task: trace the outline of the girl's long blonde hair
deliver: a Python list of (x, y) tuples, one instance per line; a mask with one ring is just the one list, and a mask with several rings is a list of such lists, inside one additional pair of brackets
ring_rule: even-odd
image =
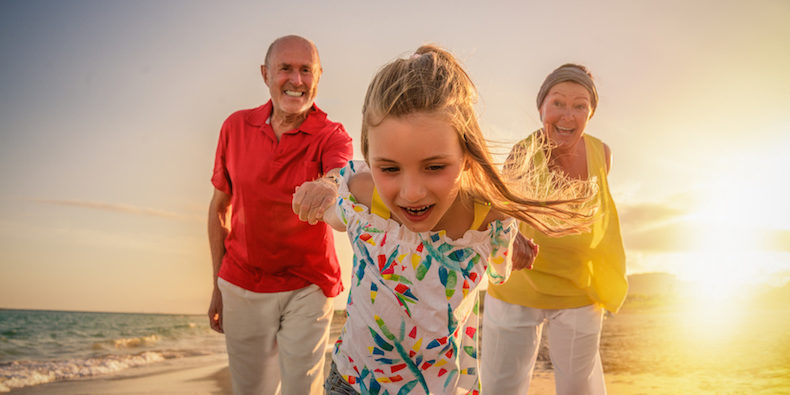
[(588, 230), (595, 208), (590, 202), (595, 192), (595, 182), (569, 179), (561, 174), (546, 171), (539, 166), (512, 164), (531, 163), (534, 155), (548, 150), (544, 140), (533, 139), (531, 144), (522, 144), (511, 156), (505, 169), (506, 177), (496, 168), (479, 125), (473, 106), (477, 98), (476, 88), (467, 74), (452, 54), (434, 45), (423, 45), (409, 58), (396, 60), (384, 66), (369, 85), (362, 110), (361, 147), (364, 157), (368, 161), (369, 129), (378, 125), (387, 117), (401, 117), (418, 112), (440, 114), (455, 128), (469, 167), (462, 173), (460, 190), (471, 200), (490, 203), (494, 209), (525, 222), (546, 234), (557, 236)]

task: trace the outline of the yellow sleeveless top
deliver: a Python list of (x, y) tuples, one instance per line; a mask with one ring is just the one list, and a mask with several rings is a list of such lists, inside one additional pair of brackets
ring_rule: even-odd
[[(382, 201), (376, 188), (374, 186), (371, 202), (371, 214), (374, 214), (385, 219), (390, 219), (390, 211)], [(475, 202), (474, 205), (474, 215), (473, 222), (469, 230), (476, 230), (481, 226), (489, 211), (491, 206), (483, 203)]]
[(618, 311), (626, 296), (628, 286), (625, 274), (625, 257), (617, 212), (608, 187), (604, 147), (601, 141), (589, 135), (583, 135), (587, 157), (588, 178), (596, 177), (599, 191), (597, 197), (599, 205), (598, 218), (588, 233), (552, 238), (523, 223), (519, 224), (519, 231), (539, 245), (539, 252), (532, 269), (514, 271), (507, 282), (501, 285), (489, 284), (488, 294), (505, 302), (531, 307), (545, 309), (575, 308), (595, 303), (614, 313)]

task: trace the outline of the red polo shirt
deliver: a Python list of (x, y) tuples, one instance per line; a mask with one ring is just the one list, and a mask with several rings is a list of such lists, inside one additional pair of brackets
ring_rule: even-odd
[(212, 180), (215, 187), (231, 196), (231, 228), (225, 240), (226, 250), (218, 277), (247, 290), (264, 293), (289, 291), (302, 288), (312, 283), (318, 285), (328, 297), (337, 296), (343, 289), (331, 229), (323, 222), (313, 225), (300, 221), (291, 208), (292, 195), (298, 185), (317, 178), (331, 169), (342, 167), (351, 159), (353, 151), (352, 142), (342, 125), (328, 120), (326, 114), (314, 105), (308, 116), (299, 128), (284, 133), (278, 142), (272, 127), (266, 123), (273, 109), (271, 100), (261, 107), (235, 112), (223, 123), (218, 144)]

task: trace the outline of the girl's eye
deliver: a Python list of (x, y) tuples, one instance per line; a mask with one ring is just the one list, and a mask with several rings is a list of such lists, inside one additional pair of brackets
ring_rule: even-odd
[(386, 173), (394, 173), (398, 171), (400, 169), (396, 167), (381, 167), (380, 170), (381, 172)]
[(445, 168), (445, 165), (430, 165), (425, 168), (429, 171), (434, 171), (432, 172), (439, 171)]

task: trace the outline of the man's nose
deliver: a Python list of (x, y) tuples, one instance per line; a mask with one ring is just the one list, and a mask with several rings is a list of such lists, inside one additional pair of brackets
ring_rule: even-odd
[(294, 85), (298, 86), (302, 84), (302, 77), (300, 72), (299, 71), (295, 71), (290, 73), (289, 78), (289, 82)]

